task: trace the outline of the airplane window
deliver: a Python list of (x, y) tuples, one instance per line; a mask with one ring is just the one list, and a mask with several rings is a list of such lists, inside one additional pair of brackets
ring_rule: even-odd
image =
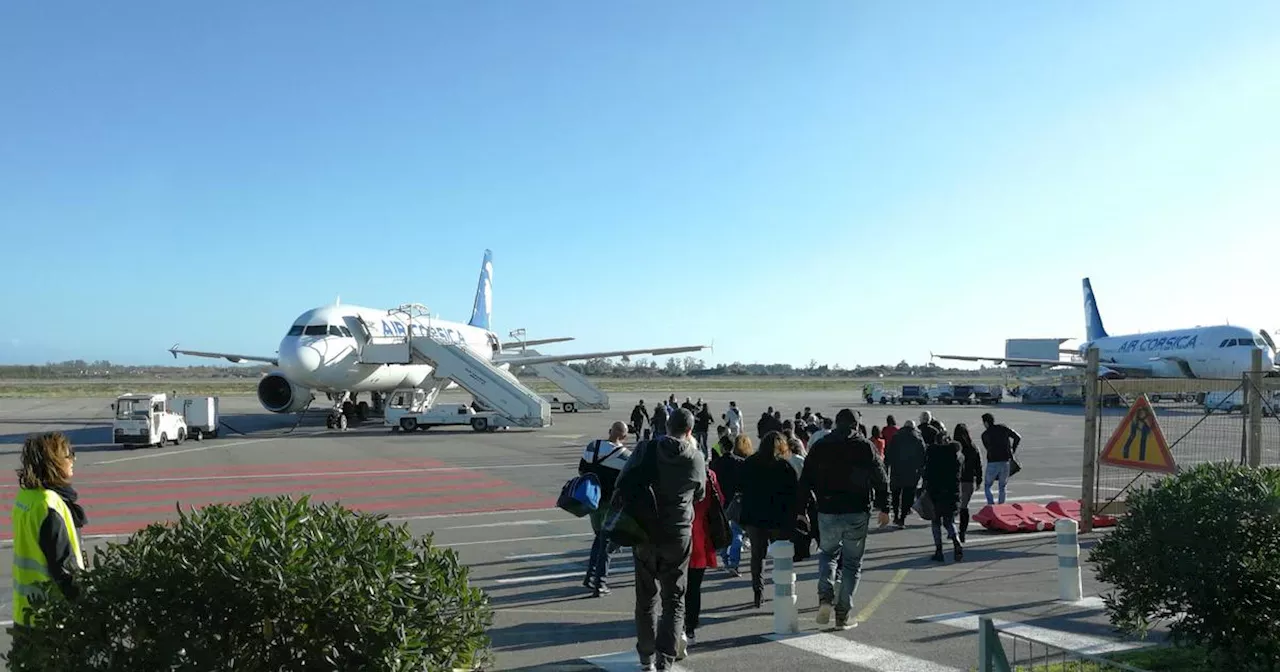
[(341, 331), (338, 326), (333, 325), (328, 326), (328, 335), (341, 337), (342, 335)]
[(287, 336), (299, 336), (303, 335), (304, 325), (293, 325), (290, 329)]
[(327, 335), (328, 330), (326, 325), (307, 325), (304, 330), (304, 335), (319, 336)]
[(343, 336), (350, 338), (354, 336), (348, 328), (344, 326), (340, 326), (339, 328)]

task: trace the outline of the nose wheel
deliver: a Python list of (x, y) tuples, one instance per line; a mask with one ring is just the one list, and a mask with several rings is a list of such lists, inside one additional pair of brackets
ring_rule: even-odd
[(331, 411), (326, 418), (326, 428), (331, 429), (337, 429), (344, 432), (348, 427), (349, 422), (347, 417), (344, 413), (337, 411)]

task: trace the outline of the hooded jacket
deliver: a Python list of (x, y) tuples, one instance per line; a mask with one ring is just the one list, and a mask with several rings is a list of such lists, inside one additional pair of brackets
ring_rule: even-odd
[(818, 513), (837, 514), (868, 513), (873, 506), (880, 511), (889, 511), (889, 484), (883, 465), (870, 441), (849, 427), (837, 427), (812, 445), (804, 461), (799, 488), (799, 496), (803, 501), (811, 491), (816, 498)]
[[(705, 496), (706, 462), (696, 443), (690, 438), (662, 437), (639, 444), (619, 475), (615, 486), (620, 496), (629, 497), (642, 487), (652, 486), (657, 508), (657, 529), (650, 531), (651, 542), (658, 543), (674, 541), (691, 536), (694, 504)], [(649, 473), (648, 464), (653, 464), (657, 473)]]
[(889, 472), (890, 487), (895, 488), (912, 487), (918, 482), (925, 458), (925, 445), (923, 437), (918, 430), (901, 428), (886, 445), (885, 462)]

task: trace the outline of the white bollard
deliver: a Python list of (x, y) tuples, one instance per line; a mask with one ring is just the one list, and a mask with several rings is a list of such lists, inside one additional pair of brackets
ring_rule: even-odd
[(1079, 601), (1083, 598), (1082, 577), (1080, 562), (1080, 551), (1078, 537), (1079, 524), (1075, 520), (1064, 518), (1056, 521), (1055, 526), (1057, 537), (1058, 574), (1061, 600), (1071, 602)]
[(768, 550), (773, 560), (773, 581), (775, 588), (773, 600), (774, 633), (779, 635), (796, 633), (800, 631), (795, 587), (796, 579), (793, 562), (794, 546), (790, 541), (779, 540), (772, 543)]

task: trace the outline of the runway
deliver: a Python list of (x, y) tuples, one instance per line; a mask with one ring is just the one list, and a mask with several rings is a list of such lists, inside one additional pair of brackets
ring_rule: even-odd
[[(302, 494), (387, 516), (457, 551), (472, 570), (473, 582), (487, 591), (498, 613), (490, 633), (500, 669), (627, 669), (635, 654), (630, 554), (615, 555), (611, 595), (592, 600), (580, 585), (590, 541), (590, 525), (553, 507), (563, 482), (574, 474), (584, 444), (604, 435), (612, 420), (626, 420), (638, 396), (651, 406), (664, 393), (613, 395), (613, 411), (555, 414), (552, 428), (477, 433), (467, 429), (394, 434), (377, 424), (340, 432), (325, 430), (319, 415), (292, 429), (294, 418), (265, 413), (253, 398), (223, 398), (221, 408), (229, 425), (245, 433), (158, 449), (124, 449), (104, 444), (110, 434), (110, 399), (0, 401), (0, 468), (16, 469), (21, 441), (28, 433), (54, 429), (67, 431), (77, 446), (76, 484), (90, 521), (83, 531), (91, 546), (123, 537), (150, 522), (177, 518), (176, 508), (276, 494)], [(976, 638), (964, 630), (965, 614), (981, 611), (1046, 629), (1068, 628), (1083, 638), (1106, 636), (1097, 602), (1076, 606), (1056, 604), (1054, 540), (1043, 535), (998, 536), (973, 529), (965, 563), (938, 565), (927, 561), (932, 548), (927, 524), (918, 519), (904, 531), (873, 532), (855, 605), (862, 626), (846, 633), (819, 633), (814, 623), (816, 558), (798, 565), (803, 634), (797, 638), (772, 638), (769, 601), (759, 612), (750, 608), (749, 553), (744, 553), (742, 579), (711, 569), (706, 580), (699, 643), (681, 669), (702, 671), (803, 664), (808, 669), (967, 669), (976, 656)], [(1079, 496), (1083, 426), (1080, 409), (1035, 410), (1005, 404), (997, 407), (925, 407), (950, 427), (961, 421), (980, 428), (979, 414), (989, 410), (1023, 435), (1022, 473), (1010, 483), (1009, 499), (1042, 502)], [(922, 407), (869, 407), (850, 392), (690, 392), (707, 400), (718, 417), (732, 398), (743, 410), (751, 432), (762, 409), (772, 404), (788, 416), (808, 405), (828, 416), (844, 405), (861, 411), (868, 427), (893, 412), (899, 423), (919, 415)], [(9, 529), (0, 532), (0, 599), (7, 619), (11, 601)], [(1102, 590), (1086, 571), (1086, 595)], [(11, 497), (17, 485), (11, 481), (2, 492)]]

